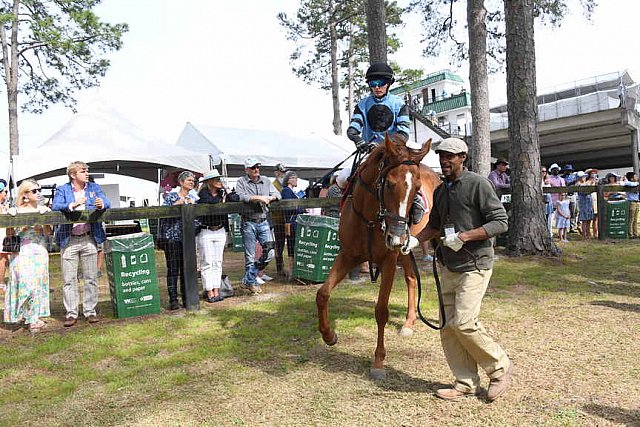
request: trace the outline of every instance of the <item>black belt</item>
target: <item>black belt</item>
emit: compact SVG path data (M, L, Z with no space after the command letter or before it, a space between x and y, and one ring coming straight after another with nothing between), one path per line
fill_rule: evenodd
M224 227L223 225L203 225L202 227L203 229L207 229L212 231L216 231Z

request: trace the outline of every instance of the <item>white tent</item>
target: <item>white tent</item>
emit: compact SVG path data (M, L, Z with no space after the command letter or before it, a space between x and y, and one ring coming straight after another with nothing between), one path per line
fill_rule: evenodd
M242 129L197 125L187 122L178 140L176 145L195 151L210 154L214 158L224 159L228 169L229 176L241 176L244 172L244 160L250 156L254 157L264 165L268 173L272 172L275 164L282 162L289 169L295 170L301 178L314 178L321 177L338 163L346 159L355 149L354 144L345 137L319 135L311 132L296 134L279 131Z
M157 140L146 135L139 129L120 114L111 109L103 108L89 113L81 113L74 116L57 132L37 148L14 157L14 165L13 176L16 181L31 177L38 179L62 175L66 175L66 168L69 163L79 160L89 164L91 173L108 173L124 175L157 182L158 178L158 169L182 169L205 173L217 159L212 161L206 153L198 153Z

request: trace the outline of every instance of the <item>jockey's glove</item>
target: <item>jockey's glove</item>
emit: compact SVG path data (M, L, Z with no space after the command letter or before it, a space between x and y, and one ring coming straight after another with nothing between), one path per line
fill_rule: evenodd
M364 153L369 153L372 149L376 147L376 144L373 142L367 142L363 140L357 144L356 147L359 152Z
M455 252L457 252L463 247L464 243L459 237L459 233L455 233L441 238L441 241L443 245L449 248Z

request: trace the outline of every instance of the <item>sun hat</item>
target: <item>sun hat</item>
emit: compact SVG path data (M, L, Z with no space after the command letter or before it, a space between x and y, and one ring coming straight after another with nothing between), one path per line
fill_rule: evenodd
M550 171L554 169L558 169L559 170L561 169L559 165L557 163L553 163L548 169Z
M576 175L578 178L583 177L587 175L584 171L578 171L576 174Z
M254 157L247 157L244 162L245 168L249 168L253 167L257 165L261 165L261 162L259 161Z
M460 139L456 138L447 138L442 140L435 149L436 153L442 152L446 152L454 154L464 153L468 153L468 148L465 142Z
M503 158L498 158L496 161L496 167L499 164L504 164L508 166L509 164L509 162Z
M200 179L200 181L201 183L211 179L218 178L221 176L219 172L214 168L203 175Z

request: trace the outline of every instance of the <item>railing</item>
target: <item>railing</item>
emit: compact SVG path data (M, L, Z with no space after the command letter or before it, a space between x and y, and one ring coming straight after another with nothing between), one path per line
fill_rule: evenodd
M194 221L197 217L211 215L255 212L249 205L241 202L235 202L212 205L206 204L184 205L160 207L114 208L105 210L77 211L69 213L55 212L49 212L45 214L31 213L20 213L15 216L7 215L0 215L0 228L28 226L36 224L45 224L56 225L74 223L86 223L141 219L180 218L182 224L183 270L185 274L185 301L187 310L199 310L199 294L197 284L196 246L196 233ZM312 199L286 200L270 203L270 210L274 212L292 210L299 208L324 208L336 206L340 203L340 199L314 198Z
M37 224L46 224L55 225L73 223L86 223L141 219L181 218L183 238L183 264L185 275L185 297L187 310L199 310L199 293L197 284L196 251L195 247L196 237L194 219L201 216L237 213L254 212L248 204L240 202L211 205L207 204L185 205L161 207L114 208L101 211L80 211L68 213L50 212L45 214L31 213L22 213L15 216L5 215L0 215L0 228L27 226ZM599 239L605 239L606 209L605 191L620 192L638 192L638 187L629 187L618 185L598 185L593 186L543 187L543 193L583 192L597 194L598 211L600 216L599 227ZM325 208L338 206L341 199L331 198L314 198L310 199L288 200L270 203L271 212L292 210L299 208Z

